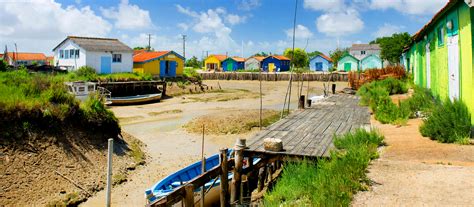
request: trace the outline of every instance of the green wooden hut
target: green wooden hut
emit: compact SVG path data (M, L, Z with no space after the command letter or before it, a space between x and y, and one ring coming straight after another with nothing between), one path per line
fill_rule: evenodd
M337 67L338 72L339 71L347 71L345 72L354 71L358 71L359 69L359 60L353 56L349 54L347 54L345 55L339 59Z

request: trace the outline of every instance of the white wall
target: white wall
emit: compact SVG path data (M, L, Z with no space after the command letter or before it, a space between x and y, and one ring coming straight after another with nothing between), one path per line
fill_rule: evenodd
M56 66L56 65L61 66L65 66L71 69L71 70L75 70L80 67L86 65L86 51L70 40L67 40L66 42L59 47L54 51L54 60L53 65ZM71 49L79 49L80 51L79 58L77 59L73 58L65 59L61 59L59 55L60 55L60 50L69 50Z
M132 59L133 54L131 52L129 53L116 52L113 54L122 54L122 62L120 63L115 63L113 62L111 63L112 73L127 72L132 72L133 66L133 57ZM100 73L101 65L101 57L105 57L103 56L110 57L112 60L112 53L108 52L97 52L93 51L95 52L87 52L86 63L89 66L95 68L97 73Z
M248 70L260 69L260 61L258 61L258 60L254 58L251 58L245 61L245 69Z
M372 54L378 55L380 57L381 50L364 50L362 51L365 51L365 53L363 56L361 53L362 50L356 50L350 50L349 53L353 56L360 60L361 60L367 56L371 55Z

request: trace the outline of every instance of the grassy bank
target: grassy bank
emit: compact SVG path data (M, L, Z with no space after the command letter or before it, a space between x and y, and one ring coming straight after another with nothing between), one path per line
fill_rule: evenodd
M42 74L31 74L24 70L16 70L18 71L0 72L0 135L7 138L18 137L22 137L31 130L38 129L47 129L50 131L58 130L67 123L85 127L90 131L98 130L117 135L120 131L117 120L113 113L106 109L98 96L92 96L86 101L82 103L78 102L73 95L69 94L63 82L63 79L57 76Z
M383 144L383 136L375 131L368 132L359 128L355 133L349 133L342 136L336 136L334 143L337 149L331 153L330 160L321 160L316 164L308 161L289 163L284 166L282 176L272 191L267 193L264 198L264 206L349 206L354 193L360 190L364 190L367 185L366 170L370 161L378 156L377 151L377 147Z

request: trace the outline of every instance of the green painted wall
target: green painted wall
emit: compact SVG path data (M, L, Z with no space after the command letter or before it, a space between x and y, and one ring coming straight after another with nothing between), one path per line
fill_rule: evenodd
M453 19L454 25L459 31L449 31L450 33L457 32L459 36L460 60L460 99L465 102L472 115L472 124L474 124L474 59L474 47L473 43L474 27L471 25L474 20L474 8L469 8L463 1L459 1L458 4L445 14L443 18L437 21L436 24L427 30L427 38L414 43L408 51L406 55L409 59L410 71L413 71L414 79L415 84L425 87L427 86L426 49L426 44L430 42L430 87L433 93L442 99L448 98L449 94L448 54L447 47L447 42L448 30L446 27L446 22ZM439 38L438 31L442 27L445 35ZM442 39L443 44L439 44Z

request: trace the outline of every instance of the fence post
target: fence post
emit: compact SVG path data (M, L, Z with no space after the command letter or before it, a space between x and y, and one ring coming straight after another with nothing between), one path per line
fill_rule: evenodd
M194 186L192 184L188 184L184 186L185 190L184 205L186 207L194 207Z
M228 202L227 195L228 197L228 167L227 154L228 150L226 149L220 149L220 154L221 172L222 170L220 177L221 182L220 183L221 192L220 193L220 206L223 207L227 206Z
M110 138L108 140L108 155L107 160L108 158L107 169L107 181L106 200L106 206L109 207L111 206L111 192L112 174L112 164L113 146L113 140L114 139Z
M304 109L305 107L305 97L306 96L302 95L299 97L298 108L299 109Z
M245 139L237 139L234 149L235 157L235 162L234 173L232 181L231 196L231 200L230 198L231 205L237 203L240 199L239 200L240 195L242 170L243 164L243 151L246 146L245 141Z

